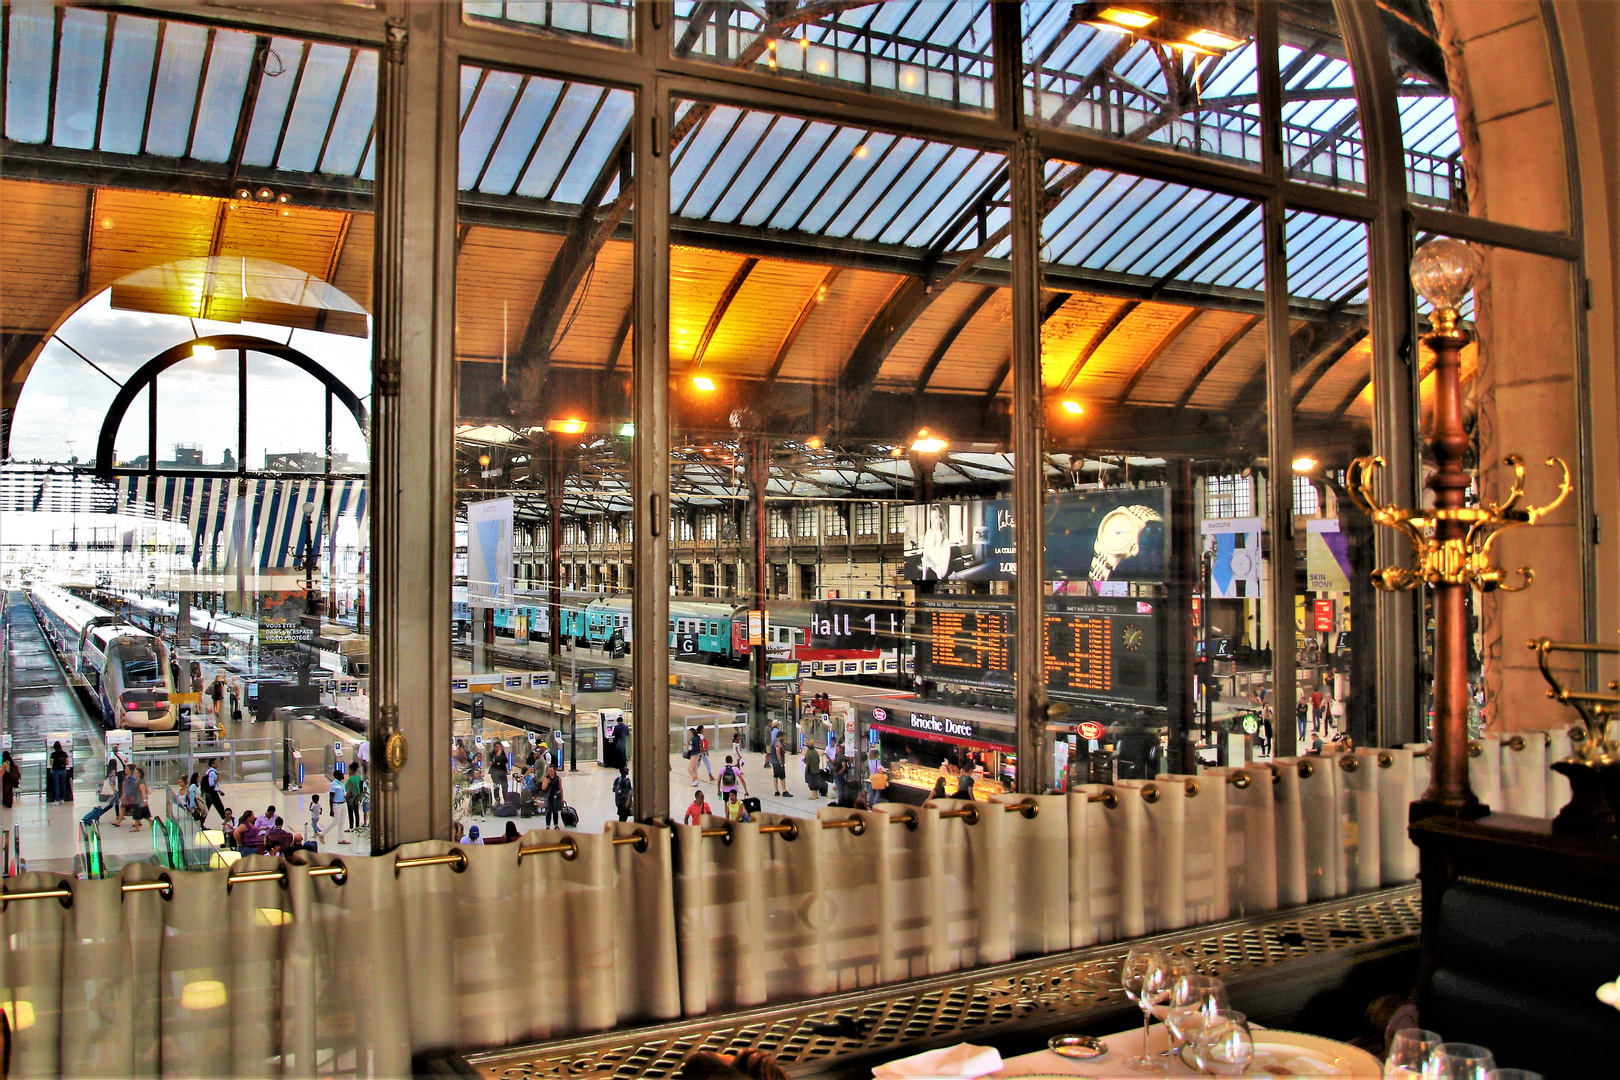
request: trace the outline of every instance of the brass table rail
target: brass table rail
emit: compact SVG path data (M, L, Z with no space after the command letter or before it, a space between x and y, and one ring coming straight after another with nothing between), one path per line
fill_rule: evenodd
M731 1054L750 1047L770 1053L793 1073L806 1073L848 1057L893 1051L898 1057L911 1044L993 1037L996 1031L1043 1021L1084 1024L1086 1014L1115 1010L1126 1000L1118 987L1117 967L1130 946L1148 941L1194 958L1204 972L1227 977L1356 946L1416 937L1421 923L1418 886L1404 885L1161 934L819 998L465 1055L440 1062L441 1073L502 1080L543 1080L582 1076L657 1080L675 1075L683 1059L696 1048Z

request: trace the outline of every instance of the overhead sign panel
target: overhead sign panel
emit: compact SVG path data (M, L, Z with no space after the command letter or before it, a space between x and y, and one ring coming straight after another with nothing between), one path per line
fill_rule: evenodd
M514 500L510 498L468 503L468 601L471 608L507 608L513 605L513 528Z
M1164 579L1167 544L1168 487L1055 493L1044 500L1046 576L1052 580L1088 580L1097 582L1156 581ZM906 506L905 576L912 580L1012 580L1016 574L1015 523L1011 499L919 504Z

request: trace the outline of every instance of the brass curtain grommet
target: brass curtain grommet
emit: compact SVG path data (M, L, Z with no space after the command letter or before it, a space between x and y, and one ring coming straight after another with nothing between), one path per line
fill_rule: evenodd
M1088 803L1101 803L1109 810L1115 809L1119 804L1117 793L1112 789L1108 789L1102 792L1090 794L1087 798Z
M1377 755L1377 761L1378 767L1386 769L1392 767L1394 760L1393 755L1386 751L1379 751Z
M1201 789L1199 781L1194 778L1188 778L1183 781L1184 788L1187 798L1197 797Z
M1251 785L1251 780L1247 772L1239 771L1229 775L1226 782L1239 790L1245 790Z
M1307 779L1311 777L1314 773L1314 766L1308 761L1301 760L1297 764L1297 772L1300 778Z
M1149 804L1153 804L1159 801L1161 794L1160 790L1156 784L1148 783L1141 788L1141 796L1144 802Z
M1347 773L1353 773L1359 769L1360 765L1359 759L1354 754L1340 754L1338 763L1340 768Z

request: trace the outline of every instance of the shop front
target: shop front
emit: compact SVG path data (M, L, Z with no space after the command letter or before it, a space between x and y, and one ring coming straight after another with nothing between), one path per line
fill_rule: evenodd
M1014 789L1016 764L1014 717L1002 714L955 708L943 713L926 702L910 702L898 705L861 706L859 715L868 732L868 745L878 746L880 761L891 777L886 797L894 801L919 805L931 796L943 776L947 796L956 797L964 776L972 775L972 796L980 801Z

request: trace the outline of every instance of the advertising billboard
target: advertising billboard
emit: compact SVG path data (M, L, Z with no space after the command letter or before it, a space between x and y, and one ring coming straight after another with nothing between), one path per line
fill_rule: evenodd
M1168 487L1061 493L1049 495L1044 502L1046 574L1050 580L1088 580L1096 582L1155 581L1164 579L1167 541ZM1016 576L1015 524L1011 499L919 504L906 506L905 575L909 580L1009 581Z
M512 607L513 601L513 526L514 500L509 498L469 503L467 507L468 525L468 567L467 576L469 605L474 608Z
M1263 520L1256 517L1205 520L1201 526L1204 552L1209 559L1209 583L1211 596L1217 598L1259 598L1263 589L1262 544Z

